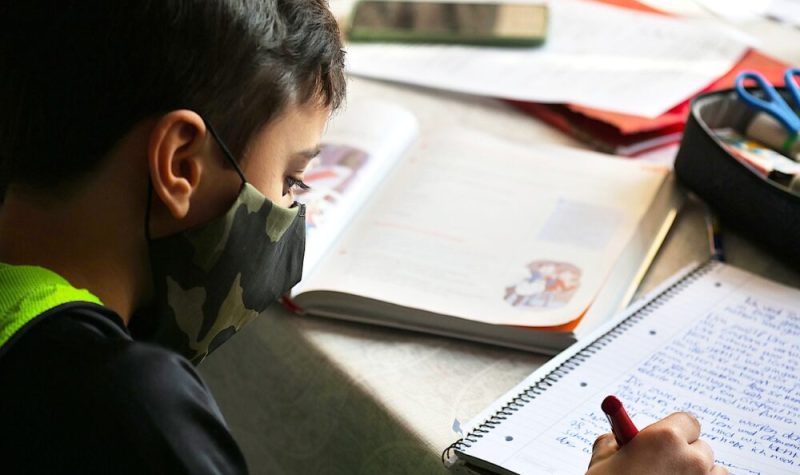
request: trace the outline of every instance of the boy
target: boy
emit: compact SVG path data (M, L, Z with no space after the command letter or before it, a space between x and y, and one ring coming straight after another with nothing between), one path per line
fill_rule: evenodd
M292 201L292 188L302 186L304 168L317 152L319 139L329 115L344 97L343 54L336 24L323 0L61 0L25 0L0 5L0 188L5 189L0 219L0 453L4 471L34 473L245 473L246 465L214 401L193 366L299 280L304 246L304 208ZM710 472L714 463L707 446L696 440L699 430L693 418L679 414L648 428L623 451L606 437L598 439L591 472L651 470L654 455L665 469Z

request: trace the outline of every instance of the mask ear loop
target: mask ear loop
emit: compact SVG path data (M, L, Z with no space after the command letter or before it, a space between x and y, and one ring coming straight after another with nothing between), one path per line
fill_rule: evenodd
M147 196L145 213L144 226L145 236L148 243L152 242L149 226L150 217L152 206L153 188L152 181L148 176Z
M218 144L229 162L231 163L237 172L241 179L243 183L248 183L243 172L233 155L224 142L209 121L208 122L204 117L203 120L207 128Z

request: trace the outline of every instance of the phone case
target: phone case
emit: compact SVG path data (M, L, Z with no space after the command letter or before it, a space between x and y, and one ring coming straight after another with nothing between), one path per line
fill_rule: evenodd
M514 37L503 37L474 33L445 33L439 34L409 30L385 28L371 28L354 26L354 19L362 0L354 5L348 18L347 39L353 42L384 42L456 44L479 46L512 47L534 47L542 45L547 37L545 32L542 36ZM543 20L545 25L544 30L546 33L549 19L549 10L544 4L541 10L544 16Z

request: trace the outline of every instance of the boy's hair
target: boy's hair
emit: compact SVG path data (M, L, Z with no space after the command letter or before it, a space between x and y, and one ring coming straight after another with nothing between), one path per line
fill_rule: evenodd
M214 125L235 156L242 157L251 137L289 104L303 104L313 101L334 109L339 106L345 94L344 55L338 28L325 0L58 0L3 1L0 7L0 190L12 182L40 187L63 184L93 169L121 138L139 121L178 109L193 109Z

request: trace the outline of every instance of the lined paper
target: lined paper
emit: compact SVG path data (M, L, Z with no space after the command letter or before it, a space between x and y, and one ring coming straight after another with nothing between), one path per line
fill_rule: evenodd
M588 359L560 377L556 384L528 403L463 453L488 461L517 473L581 473L587 466L595 437L610 430L599 404L607 394L617 394L640 429L675 411L693 412L702 423L702 437L713 447L717 463L725 465L732 474L746 475L799 473L800 467L800 291L785 287L724 264L713 264L709 271L658 304L622 323L622 330ZM527 381L530 387L543 376L535 372Z

